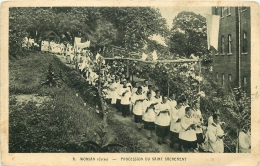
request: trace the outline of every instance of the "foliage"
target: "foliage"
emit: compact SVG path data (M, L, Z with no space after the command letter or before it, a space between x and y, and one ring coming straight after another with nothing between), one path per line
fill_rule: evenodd
M110 8L100 8L103 17L112 22L115 27L116 27L118 36L115 44L123 47L130 51L134 51L142 49L145 43L147 42L148 38L154 34L166 35L167 29L166 25L166 21L161 15L157 9L149 7L112 7L114 8L108 7Z
M60 71L59 76L60 77L55 76L54 73L53 66L51 62L49 65L48 72L46 78L47 81L43 83L40 84L43 85L48 85L50 87L56 86L57 87L61 86L61 81L65 81L62 79L62 74Z
M112 148L120 147L124 147L125 146L117 143L109 143L109 139L107 133L107 124L103 122L103 124L102 122L95 131L95 135L97 136L96 141L92 141L82 142L81 145L87 147L91 149L95 152L109 152L113 149Z
M56 8L44 7L39 8L37 7L32 7L28 8L10 8L10 35L9 39L10 55L17 56L22 50L22 44L24 37L29 37L35 39L38 43L43 39L45 39L47 31L53 31L59 36L62 42L71 43L72 45L74 41L74 37L81 37L83 42L87 40L91 40L91 46L94 51L98 51L101 47L103 49L111 44L120 45L129 50L130 51L142 48L151 35L159 33L165 35L167 31L165 18L163 19L158 10L150 7L144 7L140 8L134 7L117 8L105 7L90 7L86 8L76 7L62 8L54 7Z
M172 53L188 58L193 54L196 56L202 57L202 56L209 55L207 48L206 24L206 19L202 16L198 14L196 14L192 12L187 12L183 11L178 14L173 20L173 26L171 30L171 34L168 40L168 44ZM208 60L207 56L203 58Z
M84 106L85 101L75 95L75 91L72 88L72 83L67 74L63 75L67 84L63 84L59 89L55 87L51 88L44 86L38 86L45 72L46 68L48 68L49 61L53 61L53 65L54 71L62 71L66 72L69 69L63 64L58 63L51 55L42 56L42 53L34 53L20 60L10 61L10 91L9 114L9 147L10 152L65 152L69 151L66 144L72 140L76 142L82 142L85 140L93 140L94 136L94 129L100 119L96 114L93 108ZM17 103L15 95L20 94L31 94L29 93L37 94L40 96L49 96L52 100L39 104L34 102L22 103ZM88 94L86 100L93 104L93 99ZM26 82L23 80L29 80ZM16 85L14 89L14 83Z

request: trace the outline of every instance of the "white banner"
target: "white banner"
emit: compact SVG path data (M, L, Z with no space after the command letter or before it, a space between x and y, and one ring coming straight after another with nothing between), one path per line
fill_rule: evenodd
M49 42L47 41L42 41L41 44L41 51L49 51Z
M207 30L207 36L208 48L209 50L211 45L212 46L217 50L218 50L218 46L219 30L220 16L218 15L208 15L206 16Z

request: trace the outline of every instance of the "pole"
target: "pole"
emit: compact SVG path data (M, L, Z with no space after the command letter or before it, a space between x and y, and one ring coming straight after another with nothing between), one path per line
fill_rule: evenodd
M167 82L168 90L168 99L170 94L169 93L170 88L169 90L169 79L167 80L168 84Z
M201 60L199 60L199 78L201 77ZM200 92L200 79L199 79L199 83L198 92ZM200 99L201 97L200 94L198 99L200 104L201 104L200 100L201 101Z
M239 30L238 34L239 38L238 44L239 42L238 55L239 53L238 62L238 75L239 87L241 87L241 61L240 63L241 57L241 20L240 9L239 7L237 8L238 12L238 32Z

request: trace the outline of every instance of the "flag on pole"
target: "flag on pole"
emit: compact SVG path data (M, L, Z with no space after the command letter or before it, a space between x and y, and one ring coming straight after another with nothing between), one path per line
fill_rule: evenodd
M156 51L154 50L152 54L153 59L155 62L158 58Z
M206 16L207 32L207 40L208 48L209 50L211 45L212 46L217 50L218 50L218 40L219 30L220 16L218 15L208 15Z
M86 48L90 47L90 41L86 41L88 42L81 43L77 43L77 47L82 48Z
M143 52L141 60L145 61L147 57L148 56L144 53Z
M77 37L75 37L74 44L75 47L78 43L81 43L81 38Z

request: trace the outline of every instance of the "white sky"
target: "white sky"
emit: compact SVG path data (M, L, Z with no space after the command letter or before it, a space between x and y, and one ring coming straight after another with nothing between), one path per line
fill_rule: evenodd
M208 14L211 14L211 7L158 7L162 15L162 17L166 19L167 21L167 23L170 29L172 28L172 20L177 16L179 12L186 11L193 12L197 14L200 14L205 17L207 13Z

